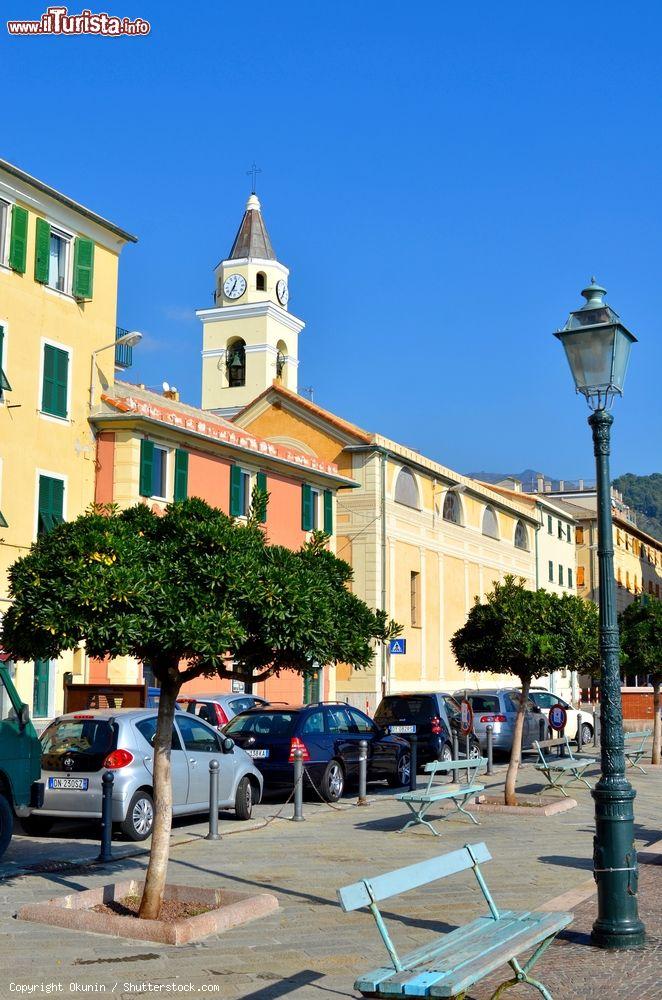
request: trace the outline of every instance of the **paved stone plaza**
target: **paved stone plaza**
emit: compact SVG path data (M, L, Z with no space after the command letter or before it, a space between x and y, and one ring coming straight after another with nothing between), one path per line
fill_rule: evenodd
M146 849L117 841L115 851L133 853L110 866L66 865L67 860L93 859L99 845L73 837L93 834L92 829L61 829L37 841L19 834L0 866L2 904L0 998L17 996L16 985L33 986L41 996L49 984L61 984L61 996L102 986L119 997L150 995L147 988L177 984L179 995L210 994L225 998L319 1000L352 996L355 975L383 963L385 955L371 916L364 911L344 915L335 900L336 887L447 851L469 842L485 840L495 859L483 871L498 904L506 908L534 907L590 882L594 805L588 790L576 790L577 808L551 817L484 815L478 828L459 815L439 824L443 835L436 839L422 826L397 835L405 813L386 790L374 785L369 808L357 808L348 797L339 809L306 801L304 823L290 823L291 805L286 805L281 817L265 826L263 821L279 811L281 803L263 803L251 824L240 824L230 816L221 822L221 842L204 841L205 826L176 826L169 873L172 882L240 889L268 889L279 897L281 908L278 914L179 949L57 929L12 919L20 905L127 877L140 877L145 867ZM654 962L660 933L660 869L642 869L641 908L649 927L649 946L645 953L607 955L586 946L596 897L574 907L577 921L537 966L557 1000L635 996L644 1000L662 995ZM406 951L429 940L431 935L468 921L486 909L472 873L465 873L389 901L383 911L397 945ZM629 773L638 794L635 802L637 846L640 851L660 838L661 770ZM536 774L529 765L521 771L519 786L524 792L540 788ZM24 875L25 866L59 860L59 870ZM487 983L471 991L472 1000L487 1000L491 992ZM539 995L528 986L519 986L509 996L527 998ZM503 786L503 768L489 780L496 790Z

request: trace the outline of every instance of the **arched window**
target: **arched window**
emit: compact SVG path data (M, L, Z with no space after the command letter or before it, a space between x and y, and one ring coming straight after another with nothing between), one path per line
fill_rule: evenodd
M229 387L240 387L245 385L246 379L246 365L245 342L240 338L229 343L226 350L226 366L228 382Z
M395 501L414 509L420 509L418 486L415 477L409 468L403 467L400 471L397 478L395 486Z
M277 344L276 367L276 377L286 385L287 383L287 361L288 353L287 346L283 340L279 340Z
M460 501L456 493L448 491L444 499L442 515L444 520L457 524L462 524Z
M263 272L258 272L256 276L256 290L261 291L266 291L266 274Z
M528 534L527 529L523 522L520 519L515 526L514 543L515 547L525 550L529 550Z
M482 533L487 536L498 540L499 536L498 523L497 516L494 509L490 506L486 507L483 515L482 528Z

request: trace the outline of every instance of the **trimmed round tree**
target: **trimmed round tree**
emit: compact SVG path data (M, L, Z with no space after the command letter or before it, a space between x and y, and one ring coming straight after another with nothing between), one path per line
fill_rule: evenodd
M375 645L400 631L382 612L373 612L348 589L352 568L327 550L325 536L317 534L297 552L267 543L257 516L239 523L200 499L171 504L161 516L141 504L119 512L112 506L98 507L40 537L28 554L15 562L9 572L11 605L2 622L1 643L15 660L51 659L84 643L90 657L131 656L150 665L160 686L153 769L155 814L149 863L139 916L158 919L166 881L172 813L170 750L176 699L182 684L198 676L241 676L248 681L261 680L286 668L306 675L319 663L345 662L361 669L372 661Z
M505 804L516 805L516 780L521 758L523 724L530 686L533 679L560 669L577 667L594 661L597 656L598 623L596 606L571 595L558 596L547 591L526 589L524 581L507 575L503 583L497 583L482 604L477 597L465 624L452 636L451 645L458 664L473 672L512 675L519 680L521 690L505 787Z
M624 609L619 618L621 657L625 669L649 676L653 687L653 706L654 716L653 731L652 764L661 764L661 737L662 733L660 688L662 684L662 602L658 599L646 595L636 599Z

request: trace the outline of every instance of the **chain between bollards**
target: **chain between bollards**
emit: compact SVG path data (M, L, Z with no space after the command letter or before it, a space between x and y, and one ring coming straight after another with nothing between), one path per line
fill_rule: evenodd
M489 775L493 774L493 726L489 723L486 727L487 749L487 764L486 773Z
M369 804L367 798L367 772L368 750L368 742L365 740L359 740L359 786L357 806L366 806Z
M209 820L209 832L204 839L214 841L221 839L218 830L219 790L219 762L215 758L209 761L210 791L209 799L210 803Z
M101 840L101 848L97 860L101 862L107 862L112 860L112 796L114 780L114 773L107 769L102 776L102 817Z
M410 741L410 779L409 786L411 791L415 791L417 786L417 738L416 734L412 734Z
M298 747L293 750L293 756L294 766L293 770L294 790L294 811L291 820L297 822L304 821L303 810L303 753L302 748Z

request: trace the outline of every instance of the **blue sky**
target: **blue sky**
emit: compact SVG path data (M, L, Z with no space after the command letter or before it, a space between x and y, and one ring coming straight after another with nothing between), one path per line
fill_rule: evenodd
M155 387L168 379L190 403L199 403L201 329L193 310L212 304L213 266L228 252L251 184L245 173L255 159L262 169L257 188L276 253L291 268L291 310L307 322L300 343L300 385L313 386L315 401L371 430L379 431L460 471L535 468L567 478L594 475L585 403L575 396L561 347L551 334L581 302L579 292L592 272L609 288L609 301L637 336L624 398L615 405L613 473L660 471L661 296L660 291L662 84L659 61L662 9L656 2L555 2L347 2L155 3L150 0L89 1L90 8L152 21L148 38L12 38L0 33L0 61L6 86L1 119L0 154L133 232L141 242L122 254L118 322L146 333L129 377ZM6 18L38 18L46 4L7 0L2 11Z

